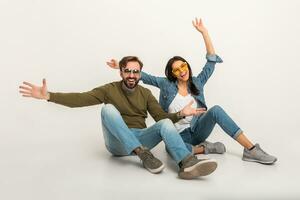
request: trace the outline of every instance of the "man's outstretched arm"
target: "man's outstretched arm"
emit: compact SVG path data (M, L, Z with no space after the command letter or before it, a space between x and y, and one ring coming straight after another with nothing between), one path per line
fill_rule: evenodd
M38 86L28 82L23 82L23 85L19 86L19 91L22 95L24 97L28 97L37 99L41 99L45 100L59 104L70 107L78 107L89 106L103 103L107 90L106 86L105 85L94 89L90 91L81 93L53 93L48 91L46 81L47 80L43 79L42 86Z

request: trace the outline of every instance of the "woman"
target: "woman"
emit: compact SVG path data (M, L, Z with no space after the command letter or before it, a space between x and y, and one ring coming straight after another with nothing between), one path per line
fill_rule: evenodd
M187 117L179 121L175 125L182 138L191 152L195 154L207 153L223 153L226 151L224 146L221 142L211 143L206 140L211 133L215 125L218 124L228 135L234 139L244 147L244 150L242 160L249 161L265 164L272 164L276 162L277 158L268 154L260 148L259 144L254 145L245 135L241 129L236 124L220 106L214 106L207 110L207 108L204 97L204 86L214 70L216 63L221 63L222 59L216 54L207 30L204 26L201 19L193 21L193 26L201 33L205 43L207 54L206 58L207 62L199 75L193 78L191 68L188 62L183 58L179 56L175 56L169 60L166 66L165 71L166 78L162 77L156 77L143 72L141 79L145 84L149 84L160 88L160 93L159 102L164 110L171 113L180 111L186 104L191 103L195 107L200 107L206 109L207 111L196 117ZM118 62L113 59L111 61L106 63L113 68L118 68Z

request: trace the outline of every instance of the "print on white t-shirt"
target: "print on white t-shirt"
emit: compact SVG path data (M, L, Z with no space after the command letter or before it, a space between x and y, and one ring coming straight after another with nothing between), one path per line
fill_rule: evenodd
M194 102L191 107L193 108L197 108L197 104L195 99L189 93L187 96L183 96L178 93L177 94L171 103L168 109L168 112L171 113L175 113L180 111L181 110L189 103L193 100L194 100ZM194 116L188 116L183 119L180 120L174 124L176 128L179 133L183 131L185 129L189 127L190 127L190 123L193 117Z

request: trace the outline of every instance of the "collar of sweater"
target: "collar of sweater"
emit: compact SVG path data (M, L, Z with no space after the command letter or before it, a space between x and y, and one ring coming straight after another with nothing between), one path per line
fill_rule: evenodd
M128 88L125 84L123 80L122 82L122 88L125 93L131 95L129 94L133 94L136 89L137 86L133 88Z

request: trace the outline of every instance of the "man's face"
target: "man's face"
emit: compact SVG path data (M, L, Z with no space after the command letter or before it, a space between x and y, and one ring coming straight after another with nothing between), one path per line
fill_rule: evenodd
M127 88L132 89L136 87L140 79L141 75L140 66L138 62L134 61L129 61L124 69L123 67L121 71L120 72L120 76L122 77L123 81Z

